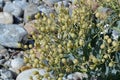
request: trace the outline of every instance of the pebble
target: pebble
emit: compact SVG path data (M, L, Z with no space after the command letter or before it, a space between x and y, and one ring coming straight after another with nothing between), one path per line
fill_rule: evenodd
M11 67L16 70L19 70L24 64L24 60L21 58L20 57L13 59L11 62Z
M80 80L78 79L82 80L84 78L88 78L88 75L84 73L77 72L73 72L75 73L72 73L67 76L67 80ZM65 78L64 80L66 80Z
M119 36L120 36L120 32L119 32L115 30L112 31L112 36L114 40L118 40Z
M12 2L23 10L28 6L28 2L25 1L27 0L16 0Z
M28 22L27 22L24 27L26 31L27 31L30 36L32 32L37 32L37 30L34 25L37 21L38 20L33 20Z
M43 69L39 69L34 68L30 69L29 69L22 72L17 76L16 80L29 80L29 77L32 76L33 76L33 80L37 80L35 76L33 75L33 71L38 71L40 75L43 75L47 72Z
M18 42L21 42L22 41L25 36L26 38L27 33L25 29L21 26L14 24L6 24L8 25L4 24L0 24L0 35L1 33L0 38L0 43L2 46L14 48L18 48Z
M15 4L11 2L6 2L5 7L4 5L3 11L6 12L10 13L16 17L20 17L23 13L22 9L18 6Z
M4 12L0 12L0 24L12 24L13 22L13 17L10 13Z
M30 4L25 8L24 13L24 21L25 23L29 21L29 16L30 18L30 19L34 19L34 15L38 13L39 12L37 8L37 5L33 4Z

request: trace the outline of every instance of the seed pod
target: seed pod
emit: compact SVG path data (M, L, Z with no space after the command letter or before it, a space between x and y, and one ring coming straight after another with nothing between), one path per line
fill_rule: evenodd
M113 41L109 38L108 37L107 41L109 44Z
M106 48L105 47L105 44L103 44L99 47L102 49Z
M77 65L79 62L76 58L75 60L74 58L73 63Z

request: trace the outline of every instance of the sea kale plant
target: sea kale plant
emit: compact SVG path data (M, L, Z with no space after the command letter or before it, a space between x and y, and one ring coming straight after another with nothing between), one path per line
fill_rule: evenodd
M48 73L43 76L40 76L39 79L43 78L44 77L48 79L49 80L62 80L62 78L67 76L68 74L76 72L86 73L88 76L88 78L84 80L89 80L93 78L97 78L97 80L119 80L120 78L120 0L96 0L97 8L93 10L93 4L92 0L75 0L75 1L72 5L76 6L74 7L76 8L72 10L72 14L70 16L69 9L69 8L63 6L59 7L56 5L53 7L58 10L57 13L50 13L50 15L45 15L44 13L40 14L39 13L35 15L37 22L35 26L38 31L37 33L32 33L32 37L35 41L34 46L32 49L26 51L27 56L23 57L27 65L36 68L42 68L49 72L51 72L54 77L50 77Z

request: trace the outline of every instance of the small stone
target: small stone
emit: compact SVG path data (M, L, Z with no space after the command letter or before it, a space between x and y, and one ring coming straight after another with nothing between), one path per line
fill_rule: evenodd
M14 4L18 6L23 10L28 6L28 2L27 4L26 0L16 0L12 2L14 3Z
M5 7L4 5L3 11L6 12L10 13L15 16L18 17L20 17L23 13L22 9L20 7L13 3L9 1L7 3L6 1Z
M22 41L27 35L27 33L25 29L21 26L14 24L0 24L0 43L2 46L14 48L18 48L18 43Z
M20 69L24 64L24 60L23 59L18 57L18 58L13 59L11 62L12 69L13 68L16 70Z
M119 36L120 36L120 32L119 32L115 30L112 31L112 36L114 40L118 40Z
M73 80L76 80L81 79L82 80L84 78L88 78L88 75L84 73L76 72L74 73L73 74Z
M29 69L22 72L17 76L16 80L29 80L29 77L32 76L33 78L33 80L37 80L35 76L33 74L34 71L38 71L40 75L43 75L47 72L43 69L39 69L33 68L34 69Z
M12 24L13 22L13 16L10 14L6 12L0 12L0 24Z
M37 8L37 5L31 4L30 4L25 8L24 13L24 22L28 22L29 20L34 19L35 14L37 14L39 12Z
M38 20L34 20L27 22L24 27L26 31L27 31L30 36L32 32L37 32L37 29L35 28L35 24L37 21Z

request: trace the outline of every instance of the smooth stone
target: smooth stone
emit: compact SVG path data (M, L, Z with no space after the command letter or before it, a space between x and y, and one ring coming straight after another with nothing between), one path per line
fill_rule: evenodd
M35 32L36 34L37 30L38 29L36 29L34 24L38 21L37 20L34 20L27 22L24 27L26 31L27 31L30 36L31 34L31 32Z
M63 80L83 80L83 78L88 78L88 75L84 73L76 72L70 74L66 77L68 78Z
M28 22L29 20L28 16L29 17L31 18L29 19L34 19L34 15L38 13L40 11L37 9L37 5L31 4L30 4L25 8L24 13L24 22Z
M12 24L13 22L13 17L10 13L4 12L0 12L0 24Z
M42 12L48 16L50 13L54 13L54 9L51 8L51 7L43 5L39 5L41 6L38 6L38 10L41 12Z
M38 71L40 75L42 75L46 74L46 71L44 69L40 69L32 68L34 69L29 69L22 72L17 76L16 80L29 80L29 77L32 76L33 76L33 80L37 80L35 76L33 75L33 71Z
M11 62L11 67L16 70L20 69L24 64L24 62L23 58L18 57L18 58L13 59Z
M26 0L16 0L12 2L18 6L23 10L28 6L28 2L27 4Z
M114 40L118 40L120 35L120 32L119 32L115 30L112 31L112 36Z
M10 13L15 16L18 17L22 16L23 12L21 8L15 4L11 2L6 2L5 7L4 5L3 11L6 12Z
M81 79L82 80L84 78L88 78L88 75L84 73L76 72L74 73L73 74L73 80L76 80Z
M14 24L7 24L9 25L4 24L0 24L0 35L1 33L0 38L0 43L2 46L14 48L18 48L18 43L22 41L27 35L27 31L21 26Z

